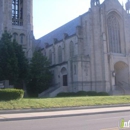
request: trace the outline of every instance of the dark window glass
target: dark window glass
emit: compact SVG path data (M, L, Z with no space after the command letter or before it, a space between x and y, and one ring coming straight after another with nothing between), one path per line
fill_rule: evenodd
M52 51L50 49L49 54L49 59L51 65L52 63Z
M24 42L24 34L21 34L20 37L20 43L23 44Z
M61 63L62 61L62 50L61 46L59 46L58 51L58 62Z
M12 24L15 25L21 25L19 26L23 25L23 0L12 0Z
M67 79L67 75L63 75L63 86L67 86L68 84Z

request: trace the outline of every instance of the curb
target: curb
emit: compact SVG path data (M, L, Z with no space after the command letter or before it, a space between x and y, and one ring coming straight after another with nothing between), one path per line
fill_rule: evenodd
M120 104L116 105L107 105L93 106L88 106L74 107L70 107L56 108L52 108L38 109L25 109L11 110L0 110L0 114L8 114L23 113L29 113L38 112L42 112L57 111L62 111L73 110L86 109L90 109L103 108L118 107L125 107L126 105L126 107L130 106L130 104Z
M103 112L95 112L91 113L93 112L89 113L84 113L80 114L80 113L75 114L61 115L56 115L42 116L27 117L10 118L9 120L8 118L0 119L0 123L2 120L3 122L8 121L12 121L27 120L31 120L40 119L55 118L64 117L77 116L81 116L92 115L105 114L114 113L125 112L129 112L130 110L119 110L121 111L117 111Z

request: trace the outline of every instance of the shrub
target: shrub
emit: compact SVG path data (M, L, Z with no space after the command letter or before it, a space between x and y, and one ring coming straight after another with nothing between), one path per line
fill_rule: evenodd
M62 92L58 94L57 93L57 97L69 97L82 96L109 96L109 94L105 92L102 92L90 91L85 92L87 91L80 91L76 93L72 92L68 93L70 92L66 93L68 92Z
M0 89L0 100L12 100L19 99L23 98L24 94L24 91L20 89Z
M68 93L66 92L62 92L58 94L57 93L57 97L67 97L76 96L76 93L72 92Z
M85 91L80 91L76 93L76 96L87 96L87 92Z
M97 96L108 96L110 95L106 92L99 92L98 91Z
M57 97L69 97L82 96L87 96L87 92L83 91L80 91L76 93L72 92L62 92L58 94L57 93Z
M96 91L88 91L87 94L89 96L97 96L98 95Z

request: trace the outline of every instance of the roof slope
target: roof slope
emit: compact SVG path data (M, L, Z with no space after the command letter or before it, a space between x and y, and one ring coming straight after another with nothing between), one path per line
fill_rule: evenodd
M59 41L63 39L64 33L66 33L70 36L76 33L76 27L80 25L80 17L78 17L76 18L62 26L49 33L42 37L37 40L41 40L40 44L38 46L42 48L44 43L48 43L49 45L53 44L53 39L55 38Z

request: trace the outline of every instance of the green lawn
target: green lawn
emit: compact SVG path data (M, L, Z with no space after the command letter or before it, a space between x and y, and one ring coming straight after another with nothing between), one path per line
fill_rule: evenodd
M51 98L35 99L23 99L19 100L5 101L0 101L0 110L11 109L17 109L34 108L55 108L68 107L81 106L85 106L100 105L104 105L121 104L130 104L130 96L107 96L99 97L95 96L97 97L75 97L59 98Z

